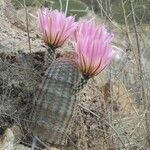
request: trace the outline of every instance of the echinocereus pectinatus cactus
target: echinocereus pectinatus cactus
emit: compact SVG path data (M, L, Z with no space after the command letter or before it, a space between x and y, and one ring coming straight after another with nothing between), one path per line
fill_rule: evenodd
M64 58L53 61L53 62L47 70L43 81L35 97L35 104L34 113L32 114L33 128L33 134L38 137L43 141L51 143L60 145L65 144L68 132L69 134L68 128L70 125L70 120L72 116L75 105L76 100L75 95L87 82L90 78L100 73L105 67L109 65L115 54L111 47L112 34L108 33L104 26L97 26L93 23L87 22L80 22L76 31L75 32L73 40L74 40L73 45L76 51L75 59L68 59ZM69 35L65 31L68 26L60 23L64 21L63 20L59 22L58 20L64 17L59 14L57 19L51 20L52 16L49 14L49 10L45 9L44 11L39 13L42 33L44 34L44 39L48 46L53 46L55 48L61 46ZM60 30L61 24L63 27L63 29L60 33L58 29L57 33L54 28L52 30L50 27L54 26L53 21L57 24ZM68 24L72 23L72 19L70 18ZM47 30L47 25L52 25L48 28ZM80 72L82 73L82 77L80 76ZM46 13L46 20L44 18ZM54 14L59 12L55 11ZM74 28L70 31L74 30Z
M33 135L39 137L42 141L46 141L46 142L55 144L62 145L66 143L67 134L69 133L70 120L72 116L75 105L76 100L75 95L73 89L76 84L77 84L79 77L80 74L76 65L72 60L63 58L57 60L52 63L45 73L45 75L42 83L39 88L39 91L37 92L34 100L35 104L34 112L32 115L33 126L32 131L33 129Z

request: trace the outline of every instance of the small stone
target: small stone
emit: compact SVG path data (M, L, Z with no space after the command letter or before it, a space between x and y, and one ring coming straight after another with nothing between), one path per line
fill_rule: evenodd
M50 150L60 150L54 147L51 147Z
M0 138L0 150L13 150L14 143L14 139L15 139L14 135L10 128L8 128L5 132L2 138L1 140Z
M14 150L31 150L31 148L25 146L20 144L19 144L17 145L16 145Z

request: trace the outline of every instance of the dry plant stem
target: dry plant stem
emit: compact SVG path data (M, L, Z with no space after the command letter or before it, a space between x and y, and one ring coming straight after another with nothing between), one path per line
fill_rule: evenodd
M131 9L133 22L135 34L136 41L138 53L138 66L139 74L141 85L141 99L144 99L145 95L144 97L145 94L144 92L143 77L142 67L141 58L141 51L139 39L137 28L136 20L135 15L135 13L132 0L129 0Z
M108 112L109 112L111 113L107 115L109 115L109 123L112 124L113 122L113 100L114 102L113 95L113 87L111 79L112 77L111 72L111 68L110 66L110 71L109 76L110 74L110 80L108 81L108 85L106 89L106 93L109 93L107 95L109 96L107 97L109 101L110 98L110 106L108 106Z
M103 98L106 103L110 102L110 104L105 106L106 108L106 112L104 113L107 113L108 119L108 123L111 124L113 123L113 106L112 108L113 104L113 100L114 101L113 97L113 93L112 80L111 82L112 75L111 68L110 66L109 77L110 79L109 80L103 87ZM114 136L110 136L109 139L112 141L114 141ZM108 131L110 133L112 133L112 128L109 128Z
M66 1L65 14L67 15L68 8L69 0L66 0Z
M31 49L30 35L29 30L29 25L28 14L26 4L26 0L24 0L24 6L26 18L26 21L27 31L28 41L30 54L32 52Z
M140 46L138 33L137 30L137 26L136 22L135 13L133 5L133 1L131 0L129 0L132 13L133 22L135 34L136 41L138 53L138 64L139 76L141 84L141 99L143 100L144 104L145 111L147 109L148 109L147 104L148 106L145 94L145 92L143 80L142 64L141 61L141 50ZM149 115L148 111L145 114L146 128L147 132L146 143L147 147L149 147L150 149L150 128L149 119Z
M42 141L37 137L35 137L37 141L41 143L41 144L47 148L47 150L50 150L50 147Z
M123 29L116 25L114 21L108 16L106 11L104 9L102 5L102 0L100 4L100 0L96 0L99 6L102 11L103 12L104 12L105 17L116 27L121 31L125 32Z
M31 144L27 143L28 142L21 141L21 143L28 146L29 147L31 147ZM41 148L37 146L33 147L37 150L44 150L42 149Z
M110 18L111 18L112 12L111 11L112 5L111 4L111 0L108 0L108 10Z
M139 65L136 55L136 50L135 52L134 48L132 44L132 40L130 34L131 33L129 27L128 19L126 18L128 18L125 6L125 3L129 2L126 0L121 0L121 2L123 11L125 26L126 29L125 32L129 45L129 48L132 50L135 60L136 65L139 66Z
M36 138L34 136L33 138L31 150L35 150L34 149L36 145Z
M129 44L129 49L130 47L133 51L132 45L131 42L132 44L130 35L129 32L130 34L129 26L126 13L125 2L127 2L126 0L124 3L124 0L121 0L122 4L122 6L123 12L125 25L126 31L125 30L126 34Z
M60 6L60 11L62 11L62 0L59 0Z
M119 134L115 128L108 122L105 120L104 120L107 125L112 129L117 136L119 140L122 144L124 148L124 149L128 150L127 149ZM99 119L101 119L101 117L87 108L79 104L77 105L79 106L88 112L91 113L91 114Z
M107 96L109 101L110 98L110 102L111 104L109 110L110 108L110 115L109 120L111 124L113 121L113 106L112 108L113 104L113 100L114 101L112 97L113 97L113 87L111 79L112 79L112 69L110 65L109 78L110 78L108 82L108 85L106 89L106 93L109 93L107 95L109 96Z
M101 10L101 17L103 17L103 9L99 9ZM99 5L100 3L101 8L102 6L102 0L100 0Z
M111 18L111 5L110 0L105 0L105 3L106 13L109 18Z
M132 136L132 135L140 126L144 120L144 117L147 112L147 111L146 109L144 113L143 113L141 118L137 125L135 127L129 135Z

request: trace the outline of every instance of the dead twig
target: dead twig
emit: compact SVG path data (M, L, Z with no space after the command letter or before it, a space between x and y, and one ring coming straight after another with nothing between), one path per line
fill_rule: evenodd
M26 18L26 25L27 31L28 41L30 54L32 52L31 49L31 43L30 39L29 26L28 13L26 5L26 0L24 0L24 6Z

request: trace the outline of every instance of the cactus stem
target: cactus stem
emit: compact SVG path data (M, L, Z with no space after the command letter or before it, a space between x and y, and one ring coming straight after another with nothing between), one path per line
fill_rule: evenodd
M80 80L73 90L74 93L78 93L81 89L82 90L87 83L90 78L89 76L82 75L82 78L81 76Z
M74 109L76 100L76 97L73 92L74 85L76 85L78 81L79 77L80 74L78 69L73 62L67 59L58 59L52 63L46 71L41 84L39 87L39 89L35 95L34 102L34 110L32 114L31 113L31 118L33 123L32 125L32 129L33 137L34 135L39 142L38 136L43 142L46 142L50 144L62 145L66 145L67 144L68 136L65 136L71 133L70 132L71 120L73 113Z
M57 49L53 46L48 46L47 50L49 53L50 58L49 56L50 60L53 60L55 56L55 49Z

